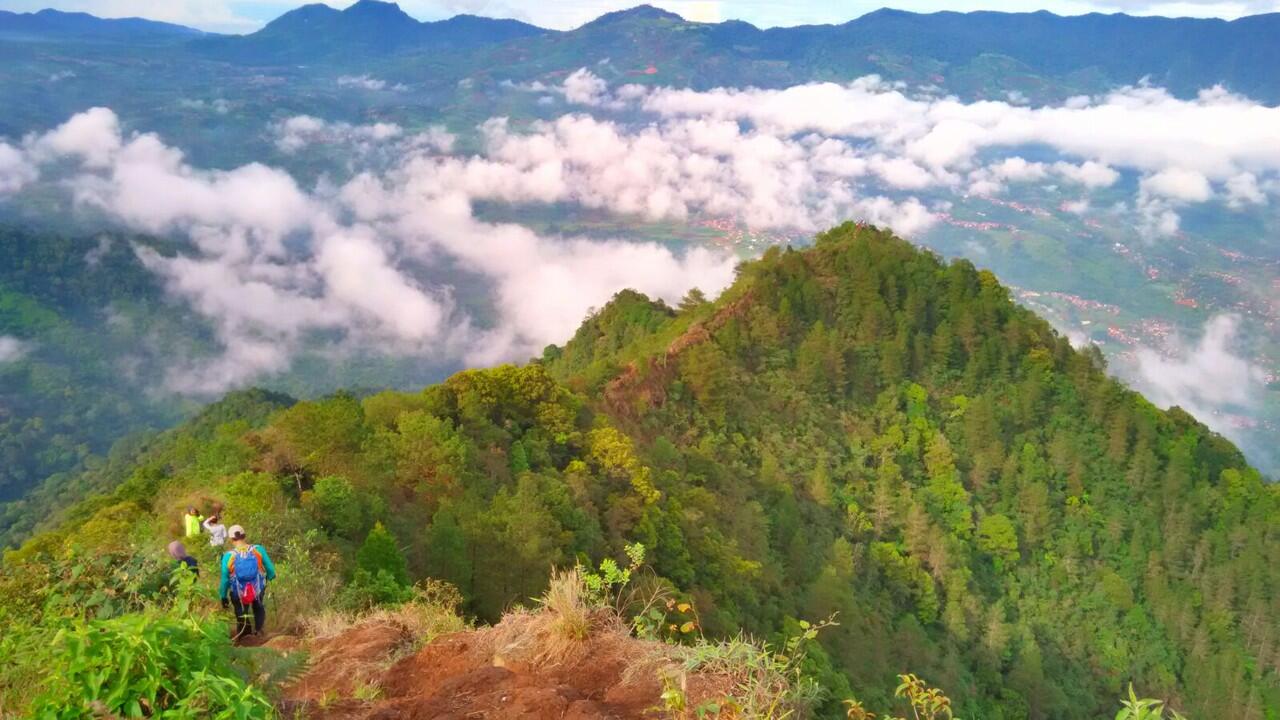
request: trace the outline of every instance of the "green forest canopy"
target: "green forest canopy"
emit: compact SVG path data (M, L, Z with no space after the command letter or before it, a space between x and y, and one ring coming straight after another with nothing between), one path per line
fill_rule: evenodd
M1263 720L1280 709L1280 497L1230 444L1178 409L1163 412L1107 376L1098 351L1078 351L1033 313L1015 305L995 277L965 261L943 262L882 230L848 223L822 235L804 252L776 248L741 268L736 283L714 304L694 293L676 310L627 290L585 322L573 339L526 366L464 371L419 393L344 394L288 406L280 397L241 392L136 452L130 466L96 478L104 493L84 501L7 558L0 584L0 626L42 618L32 577L69 557L152 552L174 533L180 509L191 502L225 502L227 521L244 524L288 566L305 561L343 580L353 577L357 549L379 521L401 542L410 579L434 576L458 585L475 617L488 620L543 590L550 567L621 557L626 542L644 543L654 570L692 600L708 633L774 636L801 620L839 615L810 664L833 696L824 712L842 717L838 701L853 691L872 707L885 706L897 672L914 671L948 692L966 718L1098 718L1114 712L1114 700L1129 681L1197 717Z

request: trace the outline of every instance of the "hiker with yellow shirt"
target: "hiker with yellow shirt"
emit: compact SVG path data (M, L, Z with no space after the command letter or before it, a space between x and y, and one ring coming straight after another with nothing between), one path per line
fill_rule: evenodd
M185 538L193 538L199 536L201 532L201 524L204 518L199 513L195 506L189 506L186 513L183 517Z

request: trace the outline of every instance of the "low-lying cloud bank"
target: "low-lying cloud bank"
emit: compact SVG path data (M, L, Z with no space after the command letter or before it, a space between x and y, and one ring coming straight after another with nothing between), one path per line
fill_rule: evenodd
M1147 348L1137 351L1134 385L1159 407L1181 407L1211 428L1238 443L1251 458L1256 466L1264 469L1275 468L1280 456L1265 434L1247 431L1249 415L1257 410L1262 402L1266 380L1265 370L1249 359L1239 330L1240 318L1234 315L1218 315L1207 321L1197 342L1190 342L1180 337L1173 337L1163 353Z
M1219 315L1208 321L1198 342L1189 344L1180 338L1175 338L1168 353L1162 354L1150 349L1140 349L1137 354L1139 381L1150 400L1161 407L1180 406L1217 430L1229 433L1230 429L1217 415L1224 408L1244 409L1256 406L1264 378L1263 370L1239 354L1239 318L1231 315Z
M210 394L284 368L310 335L326 333L392 353L482 363L521 358L568 337L586 312L626 286L673 301L694 285L714 293L731 281L734 258L704 249L677 254L657 244L542 236L519 224L486 222L473 211L476 203L579 206L658 221L731 217L753 228L811 232L848 219L866 220L914 237L929 229L954 195L995 195L1020 182L1060 186L1076 213L1116 207L1117 184L1127 177L1133 223L1154 236L1178 232L1181 207L1212 201L1236 208L1269 203L1280 190L1280 112L1216 88L1182 101L1155 87L1133 87L1042 108L1003 102L964 103L865 78L846 84L810 84L781 90L729 89L698 91L625 85L614 87L584 68L557 85L510 86L512 92L554 93L576 112L523 126L498 117L481 124L477 154L454 154L455 138L440 127L417 133L391 123L356 125L307 116L290 117L267 128L281 153L296 155L318 145L349 152L355 172L347 182L303 188L285 171L256 163L218 172L194 167L156 135L125 132L113 111L96 107L47 132L0 144L0 195L18 192L47 175L68 187L76 202L142 231L188 235L195 251L175 258L139 250L145 264L165 278L171 291L216 323L226 353L217 360L180 367L169 378L174 389ZM1152 355L1143 361L1158 399L1208 411L1236 400L1216 396L1205 373ZM423 280L432 266L475 276L490 287L493 320L480 325L458 301L455 282ZM347 78L346 86L367 87L369 78Z
M1139 189L1132 201L1139 227L1154 236L1173 234L1179 229L1178 207L1221 199L1233 208L1265 203L1280 190L1280 108L1268 107L1215 86L1191 100L1178 99L1159 87L1126 87L1099 97L1078 96L1056 106L1033 107L1001 101L968 102L909 90L871 76L847 84L815 83L777 90L724 88L705 91L624 85L614 89L584 68L570 76L559 90L571 104L611 111L635 110L663 119L735 124L751 128L751 134L821 146L828 168L844 179L866 178L892 188L917 192L933 188L979 195L996 195L1012 183L1035 182L1075 184L1082 195L1118 182L1121 168L1139 177ZM1013 154L1029 147L1047 149L1073 161L1033 162Z
M363 173L341 187L304 191L287 172L256 163L225 171L204 170L187 165L181 152L151 134L125 134L114 112L96 107L43 134L30 136L18 147L4 144L4 186L10 193L34 181L42 171L54 172L79 205L93 208L135 229L156 233L181 233L193 239L194 253L169 257L139 247L140 260L166 280L169 290L214 322L225 350L220 358L175 367L168 380L172 390L212 394L286 368L310 334L335 333L349 344L376 347L385 352L480 364L526 358L551 342L565 341L591 307L601 306L617 290L629 286L673 302L693 286L714 294L731 282L735 258L701 249L678 255L653 243L545 238L519 225L478 221L471 208L474 199L502 196L501 185L512 181L525 193L538 184L537 168L514 168L499 174L499 164L436 155L447 142L436 132L404 141L410 158L386 174ZM496 322L480 328L453 299L454 287L423 282L412 267L443 262L475 274L493 287ZM333 132L331 123L292 122L287 132Z

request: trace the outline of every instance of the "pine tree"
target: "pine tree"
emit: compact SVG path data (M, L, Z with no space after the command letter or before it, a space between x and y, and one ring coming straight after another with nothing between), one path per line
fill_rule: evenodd
M369 533L356 555L356 563L358 568L367 572L373 577L377 577L380 571L385 571L401 585L408 585L408 574L405 558L394 537L379 521Z

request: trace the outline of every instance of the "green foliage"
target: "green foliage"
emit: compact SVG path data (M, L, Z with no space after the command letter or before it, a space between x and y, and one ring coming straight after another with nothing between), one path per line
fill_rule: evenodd
M317 480L313 488L302 495L302 502L322 528L347 538L357 538L366 525L364 506L367 500L359 495L353 485L347 479L336 476L326 476Z
M631 582L632 576L644 563L646 549L643 544L633 543L625 547L629 563L626 567L620 567L613 558L605 558L600 563L598 572L580 569L582 580L588 592L589 603L600 605L613 605L623 589Z
M0 627L37 626L48 621L70 618L93 618L104 619L139 610L165 593L175 564L157 554L139 554L128 548L110 552L99 550L89 553L56 551L53 556L41 551L38 545L28 544L22 553L10 553L0 576Z
M6 634L0 645L10 660L7 675L20 675L22 668L36 668L41 679L28 703L29 718L79 718L92 716L241 719L274 717L274 708L262 692L248 682L233 661L227 623L202 617L196 610L197 593L194 575L179 570L171 587L173 598L145 604L142 608L100 620L75 616L47 617L38 625L21 625L14 636Z
M370 531L356 554L356 563L350 582L342 589L337 601L338 605L346 609L361 610L380 605L391 605L409 601L413 596L413 589L409 581L405 558L394 536L378 521Z
M1018 544L1016 530L1012 522L1007 516L997 513L986 516L979 522L976 542L978 549L991 556L996 562L998 567L1009 567L1016 561L1018 553Z
M393 535L380 522L375 524L356 554L356 567L374 577L387 577L401 585L408 585L408 578L405 559Z
M903 698L907 700L915 720L952 720L953 716L950 699L937 688L930 687L922 680L914 674L899 675L900 683L894 693L895 697Z
M335 597L335 605L343 610L356 611L366 610L377 606L396 605L413 599L413 588L401 583L388 570L379 570L375 574L363 568L356 568L351 579Z
M833 619L815 624L799 620L797 634L786 637L779 649L740 635L726 641L697 643L686 648L680 653L682 674L696 671L729 678L733 684L732 690L723 698L694 709L698 716L716 716L723 712L735 717L759 718L763 720L780 720L806 716L825 696L825 691L804 670L807 654L820 632L837 625ZM684 696L676 691L680 684L667 681L663 699L669 708L684 707Z
M1115 715L1115 720L1163 720L1165 716L1165 705L1163 701L1148 699L1138 699L1131 683L1128 688L1128 698L1121 701L1122 709ZM1174 710L1170 710L1170 720L1185 720L1184 716Z
M289 504L280 479L268 473L245 471L230 479L221 490L227 499L228 508L223 519L226 524L240 524L255 537L280 537L287 526L286 512Z
M91 714L107 713L129 717L186 718L267 718L274 714L267 697L244 681L229 661L228 627L222 623L175 617L153 611L100 621L76 622L59 632L52 640L49 686L36 697L30 714L34 718L79 718Z
M181 348L191 337L181 325L190 319L190 312L176 311L164 318L151 318L149 327L136 320L153 314L149 305L163 298L163 284L139 262L130 247L132 239L107 235L72 237L0 226L0 335L15 337L24 343L24 353L0 367L0 396L5 397L5 413L0 419L0 500L14 500L50 476L83 468L121 436L167 425L182 417L182 402L143 391L171 356L158 357L147 351L147 340L163 333ZM120 358L132 357L138 379L121 372ZM0 520L0 533L23 520L8 512ZM104 248L92 263L85 258L96 248ZM107 307L118 322L104 322Z

